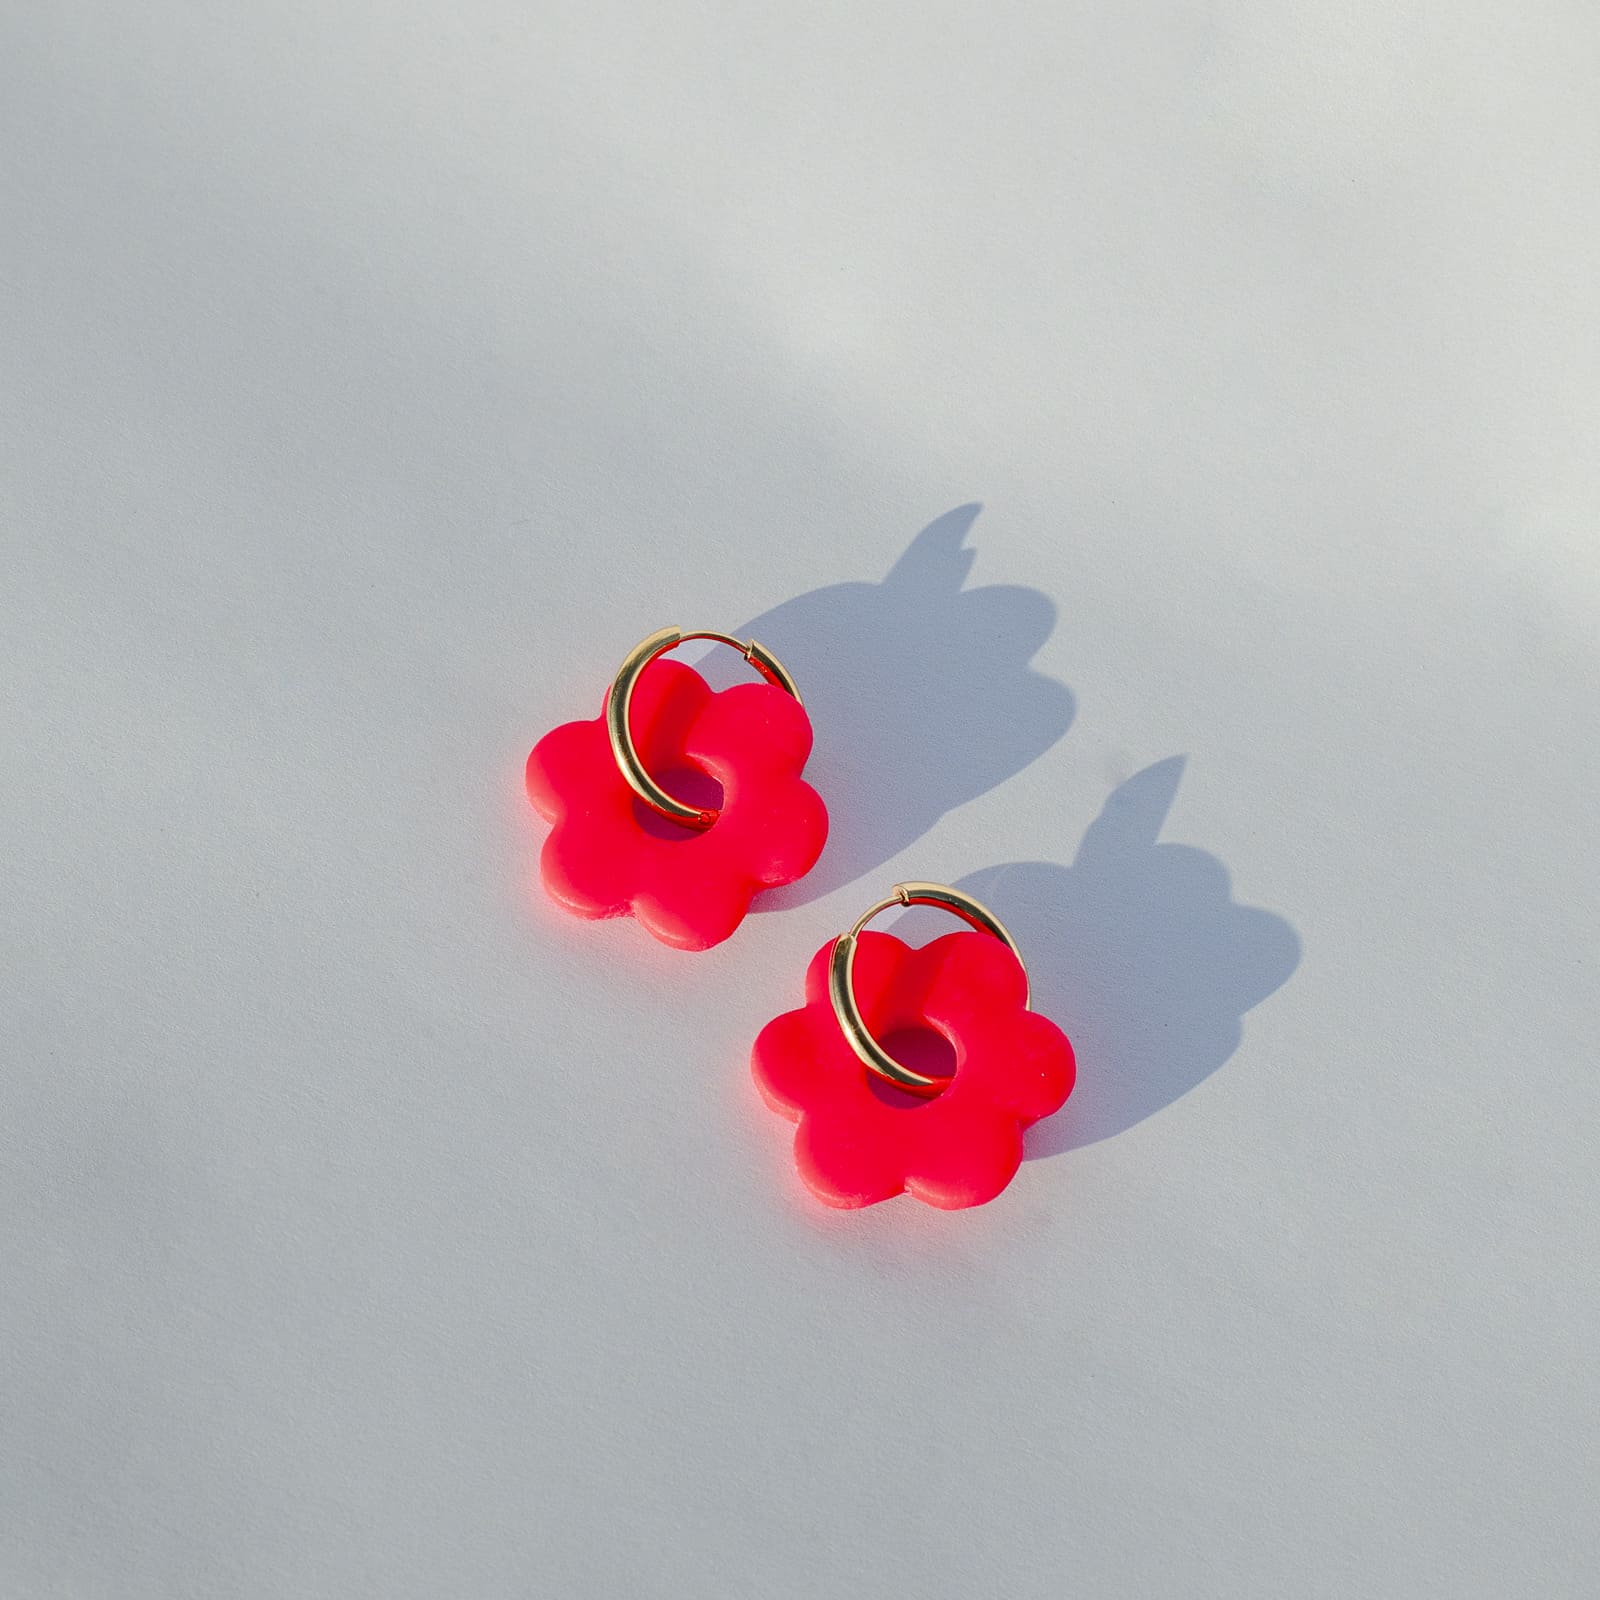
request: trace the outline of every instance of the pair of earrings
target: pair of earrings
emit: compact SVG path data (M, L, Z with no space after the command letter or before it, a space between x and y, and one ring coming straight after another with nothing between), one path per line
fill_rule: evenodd
M754 1041L752 1071L765 1101L797 1125L794 1153L801 1176L822 1201L855 1208L908 1192L930 1205L953 1209L984 1203L1005 1189L1022 1159L1022 1129L1063 1106L1076 1078L1073 1050L1061 1028L1030 1009L1027 974L1015 941L996 917L971 897L945 885L904 882L816 953L805 977L805 1004L772 1020ZM527 763L527 790L536 809L553 824L540 856L543 885L557 904L586 919L633 914L656 939L685 950L705 950L735 932L756 893L793 882L813 868L826 842L829 820L822 799L801 777L814 737L794 679L765 647L718 632L663 629L631 650L610 686L599 718L558 726L536 744ZM699 673L665 654L689 640L713 640L738 650L763 680L714 692ZM929 905L954 914L968 926L917 949L865 925L884 910ZM879 1041L911 1027L933 1030L950 1040L957 1071L932 1077L898 1061ZM695 804L664 788L662 778L684 772L710 775L722 788L721 804ZM911 1099L880 1092L884 1082Z

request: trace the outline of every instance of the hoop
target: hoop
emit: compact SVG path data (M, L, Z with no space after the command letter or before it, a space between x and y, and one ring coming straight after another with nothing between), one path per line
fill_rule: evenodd
M790 675L770 652L754 640L746 642L716 631L685 632L668 627L644 639L627 655L612 683L606 705L605 720L612 753L624 779L639 798L658 813L689 828L704 832L718 819L719 810L694 807L675 798L654 781L645 768L632 739L628 718L636 681L653 659L683 643L696 640L709 640L725 644L739 651L764 679L800 701L799 693Z
M836 1019L853 1051L868 1068L904 1089L931 1097L950 1085L951 1077L929 1077L906 1067L884 1050L867 1029L854 993L853 968L859 935L872 917L897 906L927 905L948 911L978 931L992 935L1008 948L1023 968L1025 1007L1029 1002L1026 968L1015 941L997 917L973 898L947 886L923 882L896 884L892 894L866 911L849 931L836 939L829 964L829 996Z

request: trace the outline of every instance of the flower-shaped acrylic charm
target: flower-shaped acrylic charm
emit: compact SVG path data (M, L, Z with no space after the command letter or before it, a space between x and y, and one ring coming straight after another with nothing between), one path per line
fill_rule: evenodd
M827 838L827 813L820 797L800 776L812 745L812 727L786 673L759 646L710 635L664 630L635 648L612 685L600 717L558 726L538 742L527 761L526 780L531 803L554 824L541 853L541 880L554 901L582 918L633 915L659 940L683 950L703 950L727 938L740 923L755 893L797 880L813 867ZM714 692L696 670L658 656L684 638L713 637L736 645L768 680ZM685 768L697 770L722 786L721 808L705 810L678 799L649 776ZM669 820L646 826L649 811Z
M955 1209L986 1203L1005 1189L1022 1161L1024 1128L1063 1106L1075 1082L1075 1060L1068 1038L1051 1020L1029 1010L1026 971L999 923L967 915L977 904L937 885L899 885L892 903L934 903L956 912L984 932L957 932L915 949L890 934L854 931L822 947L807 969L805 1006L770 1021L755 1041L751 1067L761 1095L774 1110L798 1123L794 1149L799 1172L812 1191L828 1205L853 1209L907 1192L936 1208ZM950 1079L929 1079L898 1065L875 1042L906 1028L933 1028L954 1046L956 1068ZM895 1081L919 1098L883 1091L884 1063L899 1073Z

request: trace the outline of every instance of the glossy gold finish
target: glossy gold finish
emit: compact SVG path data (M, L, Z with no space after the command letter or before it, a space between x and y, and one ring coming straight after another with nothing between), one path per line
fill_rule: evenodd
M645 768L632 739L629 722L632 695L639 676L654 658L688 641L709 640L724 643L739 651L763 678L800 701L799 693L790 675L770 652L754 640L746 642L716 631L685 632L666 627L642 641L629 652L612 683L606 705L606 726L613 755L626 782L643 802L662 815L689 828L703 832L716 821L719 811L691 806L675 798L654 781Z
M910 882L896 885L892 894L866 911L849 931L836 939L829 964L829 994L834 1013L852 1050L870 1070L910 1092L932 1097L948 1086L951 1078L922 1075L898 1062L874 1039L864 1023L854 992L853 967L859 935L872 917L897 906L925 905L948 911L978 931L988 933L1002 942L1023 966L1026 1005L1028 1000L1026 968L1014 939L995 915L970 896L947 886L923 882Z

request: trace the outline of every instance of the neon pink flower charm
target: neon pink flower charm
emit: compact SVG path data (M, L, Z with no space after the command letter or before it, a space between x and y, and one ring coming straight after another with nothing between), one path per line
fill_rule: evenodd
M955 1048L956 1072L948 1087L932 1098L917 1100L885 1093L845 1038L830 1003L827 977L833 940L818 952L807 970L805 1007L774 1018L756 1039L751 1063L757 1086L770 1107L797 1123L795 1157L801 1176L822 1202L852 1209L908 1192L929 1205L952 1210L988 1202L1003 1190L1017 1171L1023 1154L1022 1129L1063 1106L1076 1079L1073 1050L1065 1034L1050 1020L1027 1009L1024 974L1018 959L996 939L979 932L956 932L914 949L888 933L868 932L859 935L853 982L862 1017L876 1040L905 1027L929 1026L944 1034Z
M614 757L603 717L561 725L540 739L527 760L526 785L534 807L554 825L542 849L540 874L548 894L564 908L587 919L633 914L656 939L685 950L703 950L727 938L741 922L755 893L795 881L813 867L827 838L827 814L820 796L800 776L812 745L812 726L800 702L771 683L747 683L714 693L696 670L674 660L653 659L636 680L628 722L637 751L651 773L686 766L699 768L722 784L723 803L717 820L705 831L661 837L642 826L635 809L637 802Z

